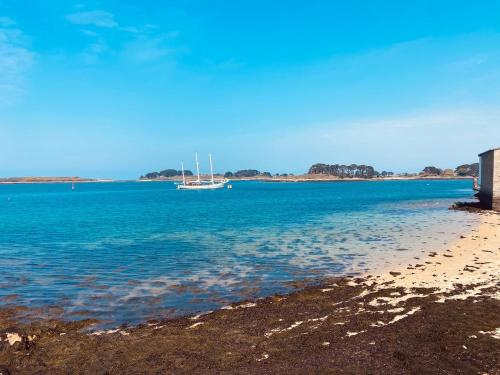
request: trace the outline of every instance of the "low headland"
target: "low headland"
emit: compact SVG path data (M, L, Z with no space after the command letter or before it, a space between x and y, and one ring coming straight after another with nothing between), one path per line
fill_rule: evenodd
M398 264L396 259L391 267L357 277L329 279L316 286L306 286L294 293L236 303L215 311L192 316L161 321L151 321L136 327L121 326L107 331L90 331L93 321L66 322L49 319L21 323L16 317L24 309L11 307L0 310L0 374L70 373L74 374L93 373L124 374L131 373L193 373L197 374L244 373L293 373L466 374L500 374L500 213L470 209L478 224L459 236L454 243L437 252L423 248L410 264Z
M30 177L12 177L0 178L0 184L16 184L47 183L74 183L97 182L108 182L113 180L107 179L98 179L75 177L46 177L40 176L36 177L32 176Z

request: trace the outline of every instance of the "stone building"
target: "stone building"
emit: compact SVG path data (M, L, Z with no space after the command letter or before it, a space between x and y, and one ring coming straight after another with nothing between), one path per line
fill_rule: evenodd
M480 162L480 190L478 195L482 204L485 208L500 211L500 148L495 148L479 154Z

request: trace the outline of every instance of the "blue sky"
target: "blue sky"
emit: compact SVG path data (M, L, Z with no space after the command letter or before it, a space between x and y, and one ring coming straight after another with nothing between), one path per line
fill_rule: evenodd
M181 159L192 169L194 150L202 154L213 152L216 171L252 168L274 172L304 172L313 163L370 163L379 170L416 171L430 164L445 168L476 161L478 152L500 144L500 1L481 1L481 5L468 1L201 1L70 1L0 0L0 176L41 175L76 175L94 177L133 178L148 171L179 167Z

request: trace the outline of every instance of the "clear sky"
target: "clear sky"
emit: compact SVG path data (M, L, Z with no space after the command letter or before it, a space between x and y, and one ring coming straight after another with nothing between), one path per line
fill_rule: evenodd
M301 173L314 163L369 163L379 170L418 171L430 164L446 168L477 161L477 153L500 144L500 2L484 0L358 1L231 0L191 1L125 0L80 1L56 0L0 0L0 176L45 175L78 175L88 177L134 178L148 171L180 167L181 160L192 169L194 151L203 156L212 151L217 171L253 168L265 171Z

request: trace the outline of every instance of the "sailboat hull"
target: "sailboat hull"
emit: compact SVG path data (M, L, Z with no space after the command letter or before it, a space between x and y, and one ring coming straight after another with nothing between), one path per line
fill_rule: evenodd
M178 184L177 189L182 190L211 190L224 188L225 184L225 182L221 182L219 183L215 183L195 185L196 184L190 185L179 185Z
M197 180L190 182L186 182L184 171L184 166L181 162L182 171L183 183L177 186L177 190L211 190L224 188L224 187L228 180L227 179L221 180L216 180L214 179L212 159L211 154L209 154L211 181L204 180L200 180L200 175L198 158L198 154L195 153L196 166L197 176Z

